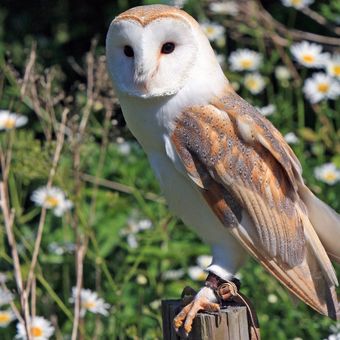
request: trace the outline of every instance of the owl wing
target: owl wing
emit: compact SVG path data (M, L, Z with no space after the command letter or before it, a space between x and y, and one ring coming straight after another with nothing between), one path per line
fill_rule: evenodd
M189 177L200 189L201 194L222 223L247 250L256 259L283 284L306 303L321 313L336 318L339 308L334 286L338 284L334 269L308 217L307 211L299 196L298 189L303 183L301 176L301 166L295 155L275 127L232 90L228 89L224 97L213 100L209 106L194 106L186 110L177 118L171 139Z

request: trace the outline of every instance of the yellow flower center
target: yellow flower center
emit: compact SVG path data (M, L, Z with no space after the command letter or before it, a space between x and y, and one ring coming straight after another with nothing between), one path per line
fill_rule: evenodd
M43 331L41 327L38 327L34 326L32 327L31 328L31 333L33 337L39 337L43 335Z
M338 65L334 65L332 69L334 75L336 76L340 76L340 64L336 64Z
M241 60L241 65L244 69L248 69L253 65L253 61L249 59L245 59Z
M45 203L49 205L49 206L53 208L57 206L59 203L59 202L58 198L51 196L47 196L45 200Z
M315 56L310 54L306 54L302 56L303 61L309 64L314 62L315 60Z
M206 29L207 34L209 35L213 34L215 30L214 27L210 26L209 25Z
M322 93L327 93L329 89L329 87L330 87L328 83L321 83L319 84L318 85L318 91Z
M296 6L300 5L302 1L300 0L292 0L292 5Z
M95 305L96 305L94 301L87 301L83 303L84 308L89 309L95 307Z
M253 89L253 90L258 88L258 84L256 80L254 79L248 79L246 82L246 86L251 89Z
M11 129L15 127L15 119L11 118L7 118L4 123L4 127L7 129Z
M336 180L336 174L333 172L328 172L324 174L324 176L325 180L329 181L333 181Z
M10 320L11 319L9 313L3 312L4 313L0 313L0 324L7 324Z
M199 274L197 278L197 280L202 281L204 281L205 280L207 275L206 274L206 273L202 271L203 272Z

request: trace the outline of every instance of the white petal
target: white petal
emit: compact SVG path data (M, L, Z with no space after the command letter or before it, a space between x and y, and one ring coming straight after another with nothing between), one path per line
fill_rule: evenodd
M197 258L197 264L203 269L207 268L212 262L212 256L210 255L202 255Z

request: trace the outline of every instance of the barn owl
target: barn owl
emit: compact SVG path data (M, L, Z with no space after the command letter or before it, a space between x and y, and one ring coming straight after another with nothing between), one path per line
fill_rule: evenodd
M335 290L338 281L330 259L340 262L340 216L316 197L304 184L300 163L278 130L255 109L234 92L218 63L213 50L197 22L183 10L163 5L151 5L133 8L119 15L112 21L107 36L106 45L108 69L129 128L145 150L171 210L188 225L194 228L202 239L212 246L213 260L207 271L221 282L231 281L249 253L295 295L318 312L334 319L340 318L340 309ZM190 332L194 316L200 309L218 310L216 292L211 285L206 285L198 293L192 302L181 311L175 319L176 328L183 326L186 332Z

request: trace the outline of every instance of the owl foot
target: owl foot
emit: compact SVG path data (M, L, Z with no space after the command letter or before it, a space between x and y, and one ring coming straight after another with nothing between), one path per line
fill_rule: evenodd
M203 287L195 297L192 302L185 306L180 312L174 319L173 323L177 332L182 325L187 336L189 334L192 328L192 324L194 319L199 311L203 310L207 312L219 312L220 308L219 304L211 301L216 299L210 297L214 296L212 290L207 287Z

